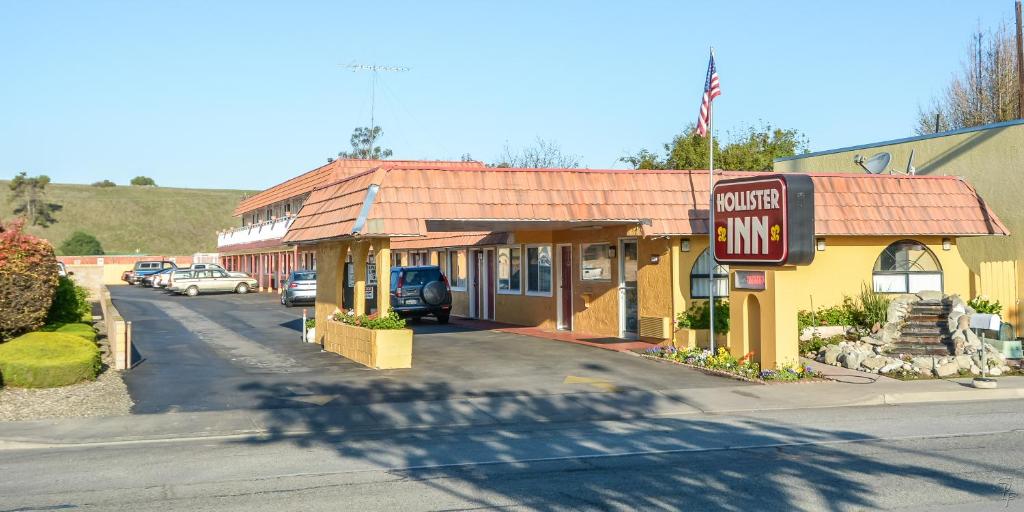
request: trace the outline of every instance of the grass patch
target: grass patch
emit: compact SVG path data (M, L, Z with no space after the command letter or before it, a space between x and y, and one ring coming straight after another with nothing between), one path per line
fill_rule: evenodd
M216 250L216 231L241 224L231 213L246 191L228 190L117 186L108 188L85 185L51 183L46 188L46 201L62 205L62 209L54 214L57 222L46 228L35 226L27 227L26 232L48 239L57 247L75 231L84 231L95 236L108 254L128 254L137 252L156 254L189 254ZM0 194L0 211L10 212L12 208L7 193ZM0 181L0 190L6 190L8 181Z
M45 332L39 331L26 334L0 345L0 383L6 386L33 388L58 387L95 379L101 367L100 351L96 344L80 336L64 332Z

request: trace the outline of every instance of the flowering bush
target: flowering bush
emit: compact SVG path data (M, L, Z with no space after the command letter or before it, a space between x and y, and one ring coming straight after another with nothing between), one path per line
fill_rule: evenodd
M644 355L665 359L692 366L731 373L749 379L779 381L788 381L820 376L810 368L786 366L779 370L771 370L761 371L758 363L752 361L753 353L749 353L737 360L727 349L720 347L715 353L707 349L695 348L679 349L670 347L656 347L645 350Z
M10 338L19 334L39 328L43 325L52 302L57 284L57 266L53 248L48 241L23 233L24 221L16 221L5 225L0 225L0 341Z

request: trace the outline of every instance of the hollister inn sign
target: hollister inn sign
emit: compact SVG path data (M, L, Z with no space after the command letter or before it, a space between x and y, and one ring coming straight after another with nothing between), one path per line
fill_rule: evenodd
M774 266L810 264L814 256L814 196L813 183L809 176L798 174L768 174L763 177L742 178L721 180L714 187L714 258L724 264L767 265Z

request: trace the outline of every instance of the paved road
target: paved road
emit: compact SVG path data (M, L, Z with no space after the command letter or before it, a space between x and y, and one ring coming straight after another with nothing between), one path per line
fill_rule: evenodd
M300 341L301 308L286 309L268 294L198 296L190 298L138 287L111 287L112 298L123 316L133 322L133 342L143 361L125 376L137 413L242 409L265 409L497 396L535 396L608 390L608 385L623 391L741 386L737 381L709 376L688 369L646 361L628 355L566 343L490 331L475 331L455 325L443 326L427 321L415 326L414 369L376 372Z
M219 511L529 509L549 510L608 509L637 510L679 509L698 510L1024 510L1024 410L1021 400L954 404L794 410L734 415L695 415L638 420L496 426L467 429L400 430L353 434L308 433L293 437L270 435L258 438L210 438L0 451L0 510L215 510Z

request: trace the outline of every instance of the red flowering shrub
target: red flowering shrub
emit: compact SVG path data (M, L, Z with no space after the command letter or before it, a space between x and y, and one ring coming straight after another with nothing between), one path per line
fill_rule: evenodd
M52 246L48 241L23 233L23 221L16 221L0 226L0 342L22 333L42 327L53 299L58 280L56 260Z

